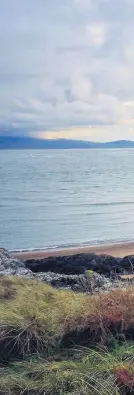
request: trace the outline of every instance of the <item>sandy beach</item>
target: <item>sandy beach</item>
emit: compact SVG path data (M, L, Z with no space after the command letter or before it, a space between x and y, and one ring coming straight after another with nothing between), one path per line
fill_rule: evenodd
M60 249L44 250L17 252L12 252L12 256L15 257L20 258L24 260L33 259L39 259L46 258L52 256L61 256L78 254L87 253L105 254L110 255L117 257L123 257L127 255L133 255L134 253L134 242L130 242L132 243L123 243L99 246L92 246L82 247L72 248Z

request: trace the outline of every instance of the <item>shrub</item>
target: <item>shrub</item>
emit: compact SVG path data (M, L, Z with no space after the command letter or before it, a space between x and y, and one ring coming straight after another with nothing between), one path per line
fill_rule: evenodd
M117 367L114 372L115 378L116 376L117 383L119 387L120 388L121 388L124 393L128 393L128 391L130 391L134 390L134 368L133 368L129 365L125 367Z
M85 273L87 277L92 277L95 272L92 270L86 270Z

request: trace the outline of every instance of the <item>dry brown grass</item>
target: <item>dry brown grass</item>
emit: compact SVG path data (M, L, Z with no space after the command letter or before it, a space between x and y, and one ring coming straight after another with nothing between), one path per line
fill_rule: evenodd
M16 362L7 369L2 368L0 372L0 395L45 395L71 395L111 395L130 394L134 390L133 379L134 373L133 366L133 357L134 351L132 347L120 350L119 344L127 338L134 338L134 288L115 290L111 292L94 295L86 295L55 289L38 281L7 277L0 277L0 362L11 363L12 359L17 361L21 359L21 363ZM70 360L70 352L74 355L75 351L68 351L65 347L79 344L87 346L86 353L82 358ZM94 342L98 350L103 349L103 354L89 349ZM68 359L64 361L58 357L57 362L53 360L59 355L63 356L64 352ZM117 355L105 351L113 348L117 349Z
M123 341L126 337L130 337L134 339L134 288L117 290L107 293L92 296L74 293L69 291L56 290L49 286L34 280L25 280L18 278L2 278L1 282L3 289L3 295L7 288L9 282L14 293L14 297L10 298L1 298L0 305L0 343L2 350L4 346L4 355L0 354L3 358L7 349L12 357L12 350L16 349L19 355L22 355L35 352L50 353L61 344L68 345L70 343L89 345L94 341L98 342L103 341L107 345L113 341L113 336Z
M0 300L5 299L9 300L15 297L16 293L16 290L14 282L10 279L6 277L0 277Z

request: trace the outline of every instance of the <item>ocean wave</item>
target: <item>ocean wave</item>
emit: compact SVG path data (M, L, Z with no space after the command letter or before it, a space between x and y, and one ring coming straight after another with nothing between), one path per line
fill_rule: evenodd
M134 238L123 238L119 237L115 239L106 239L106 238L102 240L103 239L93 239L89 241L78 243L71 243L56 245L48 246L37 248L29 248L11 249L8 251L13 252L34 252L43 251L56 250L69 249L73 249L91 246L101 246L105 245L118 244L122 243L127 244L133 242L134 242Z
M115 201L111 202L101 202L91 203L87 203L88 206L112 206L127 205L133 205L134 207L134 201Z

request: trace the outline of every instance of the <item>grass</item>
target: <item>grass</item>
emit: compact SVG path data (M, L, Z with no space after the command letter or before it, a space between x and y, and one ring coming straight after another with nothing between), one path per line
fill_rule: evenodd
M92 395L102 394L104 395L119 394L117 383L116 375L119 370L122 371L127 368L129 370L132 358L132 352L134 351L134 347L128 347L128 343L124 346L118 348L111 353L100 354L99 352L87 349L78 349L74 350L74 353L79 354L79 360L73 359L74 360L55 361L49 362L39 358L37 359L33 358L26 361L16 363L11 365L10 368L5 369L1 369L0 394L9 394L8 390L10 387L10 394L18 395L22 393L27 394L31 393L38 394L76 394L87 395L94 394Z
M85 273L87 276L88 277L92 277L95 272L93 270L89 270L89 269L85 271Z
M9 300L15 297L16 293L16 287L13 281L9 278L0 277L0 300Z
M49 286L35 280L28 280L12 277L0 277L0 284L0 395L38 395L62 395L66 394L83 395L107 395L128 394L134 392L134 347L131 343L134 338L134 288L117 290L97 295L87 295L60 290L56 290Z

